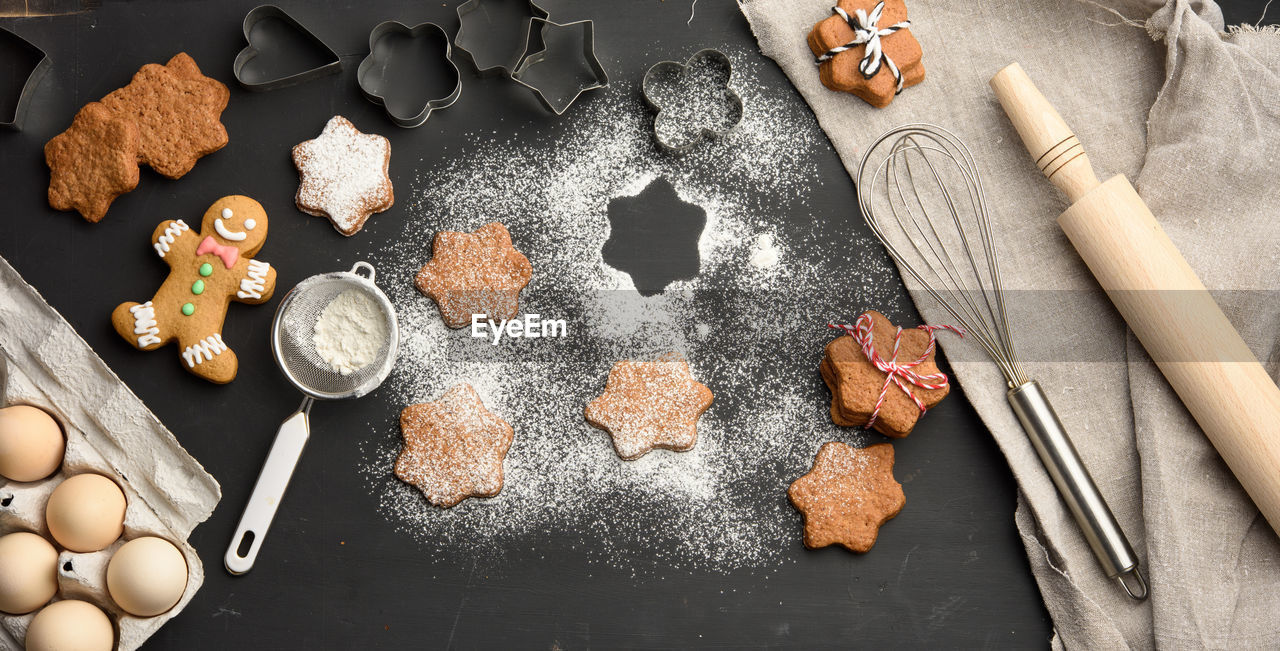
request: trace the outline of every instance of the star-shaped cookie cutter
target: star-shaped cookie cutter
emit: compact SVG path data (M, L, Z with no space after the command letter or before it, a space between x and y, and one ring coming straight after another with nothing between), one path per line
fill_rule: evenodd
M518 50L513 47L504 61L483 68L480 59L497 58L501 53L495 52L479 43L467 43L474 28L468 28L468 24L480 19L492 25L494 15L499 12L509 13L505 8L489 6L499 4L499 0L468 0L457 7L456 11L459 21L459 29L454 39L454 46L470 58L480 76L500 76L510 77L531 51L539 51L543 49L540 32L534 32L532 18L548 19L550 14L531 0L518 3L527 6L527 16L521 19L523 35L523 40L512 45L518 45ZM533 39L536 33L539 39Z
M39 84L51 66L51 61L46 52L9 29L0 27L0 38L10 38L33 57L39 56L38 60L29 72L10 116L0 116L0 128L5 128L20 131L34 90Z
M426 122L432 112L449 107L460 97L462 87L459 69L450 59L452 48L448 36L444 29L433 23L426 22L410 27L397 21L386 21L374 27L369 36L370 54L362 61L357 71L357 82L362 92L368 100L383 107L391 119L399 126L409 128L420 126ZM420 111L413 115L397 114L386 101L385 92L387 65L379 65L379 58L376 54L379 41L393 34L400 34L412 39L435 36L444 43L444 52L441 61L446 64L455 83L453 90L446 96L429 100L425 103Z
M511 76L513 81L532 90L545 107L558 116L562 115L582 94L589 91L607 87L609 79L595 53L593 20L585 20L562 24L534 16L531 20L532 25L541 25L538 31L542 35L545 47L547 29L558 30L576 29L582 31L583 41L583 49L580 56L571 61L562 61L555 58L555 54L549 46L538 52L528 54ZM551 90L547 84L531 82L525 79L530 69L540 66L549 66L561 73L571 70L579 64L584 64L591 70L593 78L592 83L577 86L576 91L570 96L567 92L562 96L550 95Z

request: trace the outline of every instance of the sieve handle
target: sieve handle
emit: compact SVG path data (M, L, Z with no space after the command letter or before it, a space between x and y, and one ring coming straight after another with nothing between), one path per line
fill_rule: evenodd
M231 574L242 575L251 569L309 437L309 412L313 399L309 397L303 401L302 406L281 425L266 461L261 471L224 558L224 565Z

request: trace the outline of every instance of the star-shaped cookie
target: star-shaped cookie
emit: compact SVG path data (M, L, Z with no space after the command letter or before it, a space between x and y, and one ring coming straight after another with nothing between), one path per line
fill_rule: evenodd
M107 95L100 101L118 116L135 122L139 132L138 160L165 177L176 179L182 177L194 167L199 158L223 148L230 139L219 118L229 102L230 91L224 84L203 75L194 60L185 53L178 53L164 65L146 64L136 73L129 84Z
M855 552L865 553L874 545L880 526L897 515L906 503L901 485L893 478L894 451L890 444L884 443L856 449L840 442L827 442L820 448L811 471L791 484L788 490L789 501L804 515L804 546L813 549L839 544Z
M873 74L868 78L860 68L860 63L867 54L867 44L859 44L831 56L820 63L820 79L824 85L833 90L852 93L877 108L883 108L892 102L898 90L898 81L884 59L878 59L879 66L872 65ZM878 38L883 55L893 62L899 70L904 88L920 83L924 80L925 72L922 62L922 49L909 28L904 27ZM843 17L834 13L815 25L808 37L808 44L815 57L822 57L833 50L851 43L856 35L849 22ZM907 8L904 0L884 0L883 10L875 22L876 31L891 29L907 20ZM861 26L872 17L879 0L839 0L837 6Z
M712 404L713 394L706 386L694 380L686 361L675 353L670 353L654 361L625 360L616 363L610 371L604 392L585 407L585 418L591 425L607 431L611 435L617 455L624 460L636 460L656 447L681 452L691 449L696 443L698 418Z
M820 372L832 394L831 417L838 426L865 427L875 409L876 404L883 392L884 398L872 428L888 437L907 437L921 416L920 409L908 394L894 382L885 387L887 375L872 364L852 336L846 334L829 343L820 366ZM883 360L894 360L894 344L897 328L883 315L875 311L868 311L873 323L872 334L873 347ZM896 358L898 363L905 364L917 361L928 347L930 339L929 332L915 328L902 330ZM926 409L931 408L949 394L949 386L931 390L907 384L915 396L919 397ZM909 370L920 375L939 374L933 351L923 362Z
M78 112L71 127L48 142L43 150L51 173L48 195L49 205L58 210L76 210L89 222L98 222L103 218L115 198L134 189L139 181L140 174L137 158L139 136L137 127L132 121L118 118L100 102L90 102Z
M507 422L487 409L474 389L468 384L460 384L451 388L437 401L413 405L403 409L400 420L404 444L393 469L397 477L421 490L432 504L445 508L452 507L468 497L493 497L499 493L503 484L503 462L513 439L513 429Z
M528 259L513 247L509 231L501 223L492 222L471 233L441 231L434 237L432 258L418 272L415 282L418 289L437 303L443 320L449 328L461 328L471 323L473 313L495 320L516 318L519 308L518 295L531 279L532 268Z
M394 203L393 185L388 175L390 152L390 143L384 136L362 133L343 116L334 116L329 120L320 136L296 145L291 153L300 176L300 185L294 201L299 209L314 216L328 217L339 232L347 237L357 233L372 214L389 209Z

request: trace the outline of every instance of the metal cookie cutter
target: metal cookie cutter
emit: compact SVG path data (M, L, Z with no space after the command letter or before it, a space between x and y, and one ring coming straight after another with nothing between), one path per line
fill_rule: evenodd
M531 21L534 27L538 27L544 43L544 49L528 55L511 76L514 81L532 90L541 102L557 116L562 115L584 92L606 87L609 80L594 51L594 21L586 20L563 24L559 24L543 18L533 17ZM563 32L581 31L582 42L580 51L574 51L564 37Z
M397 21L386 21L376 26L369 35L370 54L360 63L357 74L358 84L367 99L384 107L389 117L399 126L409 128L424 124L432 112L452 105L461 95L461 83L459 69L450 61L451 49L450 40L442 28L432 23L421 23L411 28ZM432 59L452 84L452 91L443 96L424 100L413 97L402 97L407 86L411 96L414 88L428 89L418 95L428 95L430 73L396 65L406 53L401 46L419 41L442 48L440 56Z
M339 54L280 7L272 5L261 5L248 12L243 21L242 30L247 46L238 53L233 65L233 73L240 85L250 91L264 91L287 87L340 71L342 66ZM245 70L248 64L262 53L255 44L254 33L258 27L272 21L278 21L300 36L325 57L325 64L281 77L262 79L256 79ZM270 34L260 34L259 43L272 40Z
M741 122L744 110L742 99L731 87L732 67L729 58L721 52L713 49L704 49L692 55L684 64L673 61L662 61L651 67L644 76L642 83L642 93L647 104L657 111L654 121L655 140L663 150L677 154L684 154L705 140L723 137ZM691 85L707 86L712 85L724 89L718 96L707 100L700 96L704 88L693 89L698 94L691 98L688 91Z
M483 76L499 75L510 77L529 52L543 50L541 33L533 29L532 18L548 19L549 13L530 0L468 0L456 8L460 26L454 41L455 47L471 59L478 73Z
M0 27L0 42L9 41L12 47L22 51L27 60L31 62L25 81L14 104L11 115L0 115L0 127L20 131L34 90L42 80L51 65L51 61L43 50L10 30ZM21 70L21 62L12 69Z

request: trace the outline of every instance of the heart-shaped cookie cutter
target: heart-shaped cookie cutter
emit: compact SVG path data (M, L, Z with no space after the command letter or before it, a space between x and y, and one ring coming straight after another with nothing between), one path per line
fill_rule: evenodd
M550 14L531 0L469 0L458 6L456 12L459 19L459 29L454 39L454 46L471 60L480 76L501 76L510 77L531 51L540 51L542 47L540 32L534 30L532 18L548 19ZM524 7L525 16L521 18L523 39L512 43L508 52L497 52L479 42L468 42L481 26L477 21L492 24L494 16L501 13L511 13L510 8L496 5L512 3ZM482 60L487 61L502 59L497 63L483 68Z
M656 111L654 122L654 137L660 148L670 153L683 154L705 141L726 136L741 122L744 112L743 100L732 88L732 66L728 56L715 49L704 49L695 53L683 63L672 61L662 61L650 67L643 78L641 86L642 94L647 104ZM731 122L721 129L704 126L688 142L676 143L664 138L657 124L664 108L658 97L664 84L678 83L688 78L693 67L703 61L709 62L723 71L726 105L731 107Z
M409 128L420 126L425 123L433 111L449 107L460 97L462 87L459 70L450 59L452 50L450 40L446 32L436 24L427 22L410 27L396 21L386 21L376 26L371 32L369 38L370 53L361 63L357 72L357 82L362 92L369 101L384 107L389 117L399 126ZM452 92L443 97L428 100L419 112L413 115L399 115L387 101L383 93L379 92L386 78L387 66L378 61L377 53L379 41L389 36L399 34L415 40L427 36L437 36L444 46L443 61L455 82Z
M12 39L14 43L29 53L33 59L38 56L38 60L31 68L14 104L12 115L0 116L0 128L5 128L20 131L34 90L39 84L52 64L46 52L9 29L0 27L0 38Z
M313 79L340 71L342 67L341 59L333 49L284 10L274 5L261 5L249 11L243 20L242 31L247 45L238 54L233 64L233 74L241 86L250 91L266 91L296 85ZM244 70L250 61L257 57L260 53L253 43L252 33L257 25L267 20L280 20L325 53L328 62L320 66L282 77L263 81L248 81L243 74Z
M528 54L510 77L513 81L532 90L544 106L558 116L562 115L583 93L609 86L609 78L595 54L594 35L594 23L590 19L562 24L542 18L535 17L531 19L532 27L537 27L546 45L546 29L580 29L583 33L583 48L580 58L570 63L563 62L548 58L550 50L547 46L541 51ZM592 72L593 82L589 84L579 84L575 93L565 99L550 96L545 84L531 82L525 79L527 72L532 68L540 65L557 67L558 70L568 70L570 65L576 66L584 63Z

